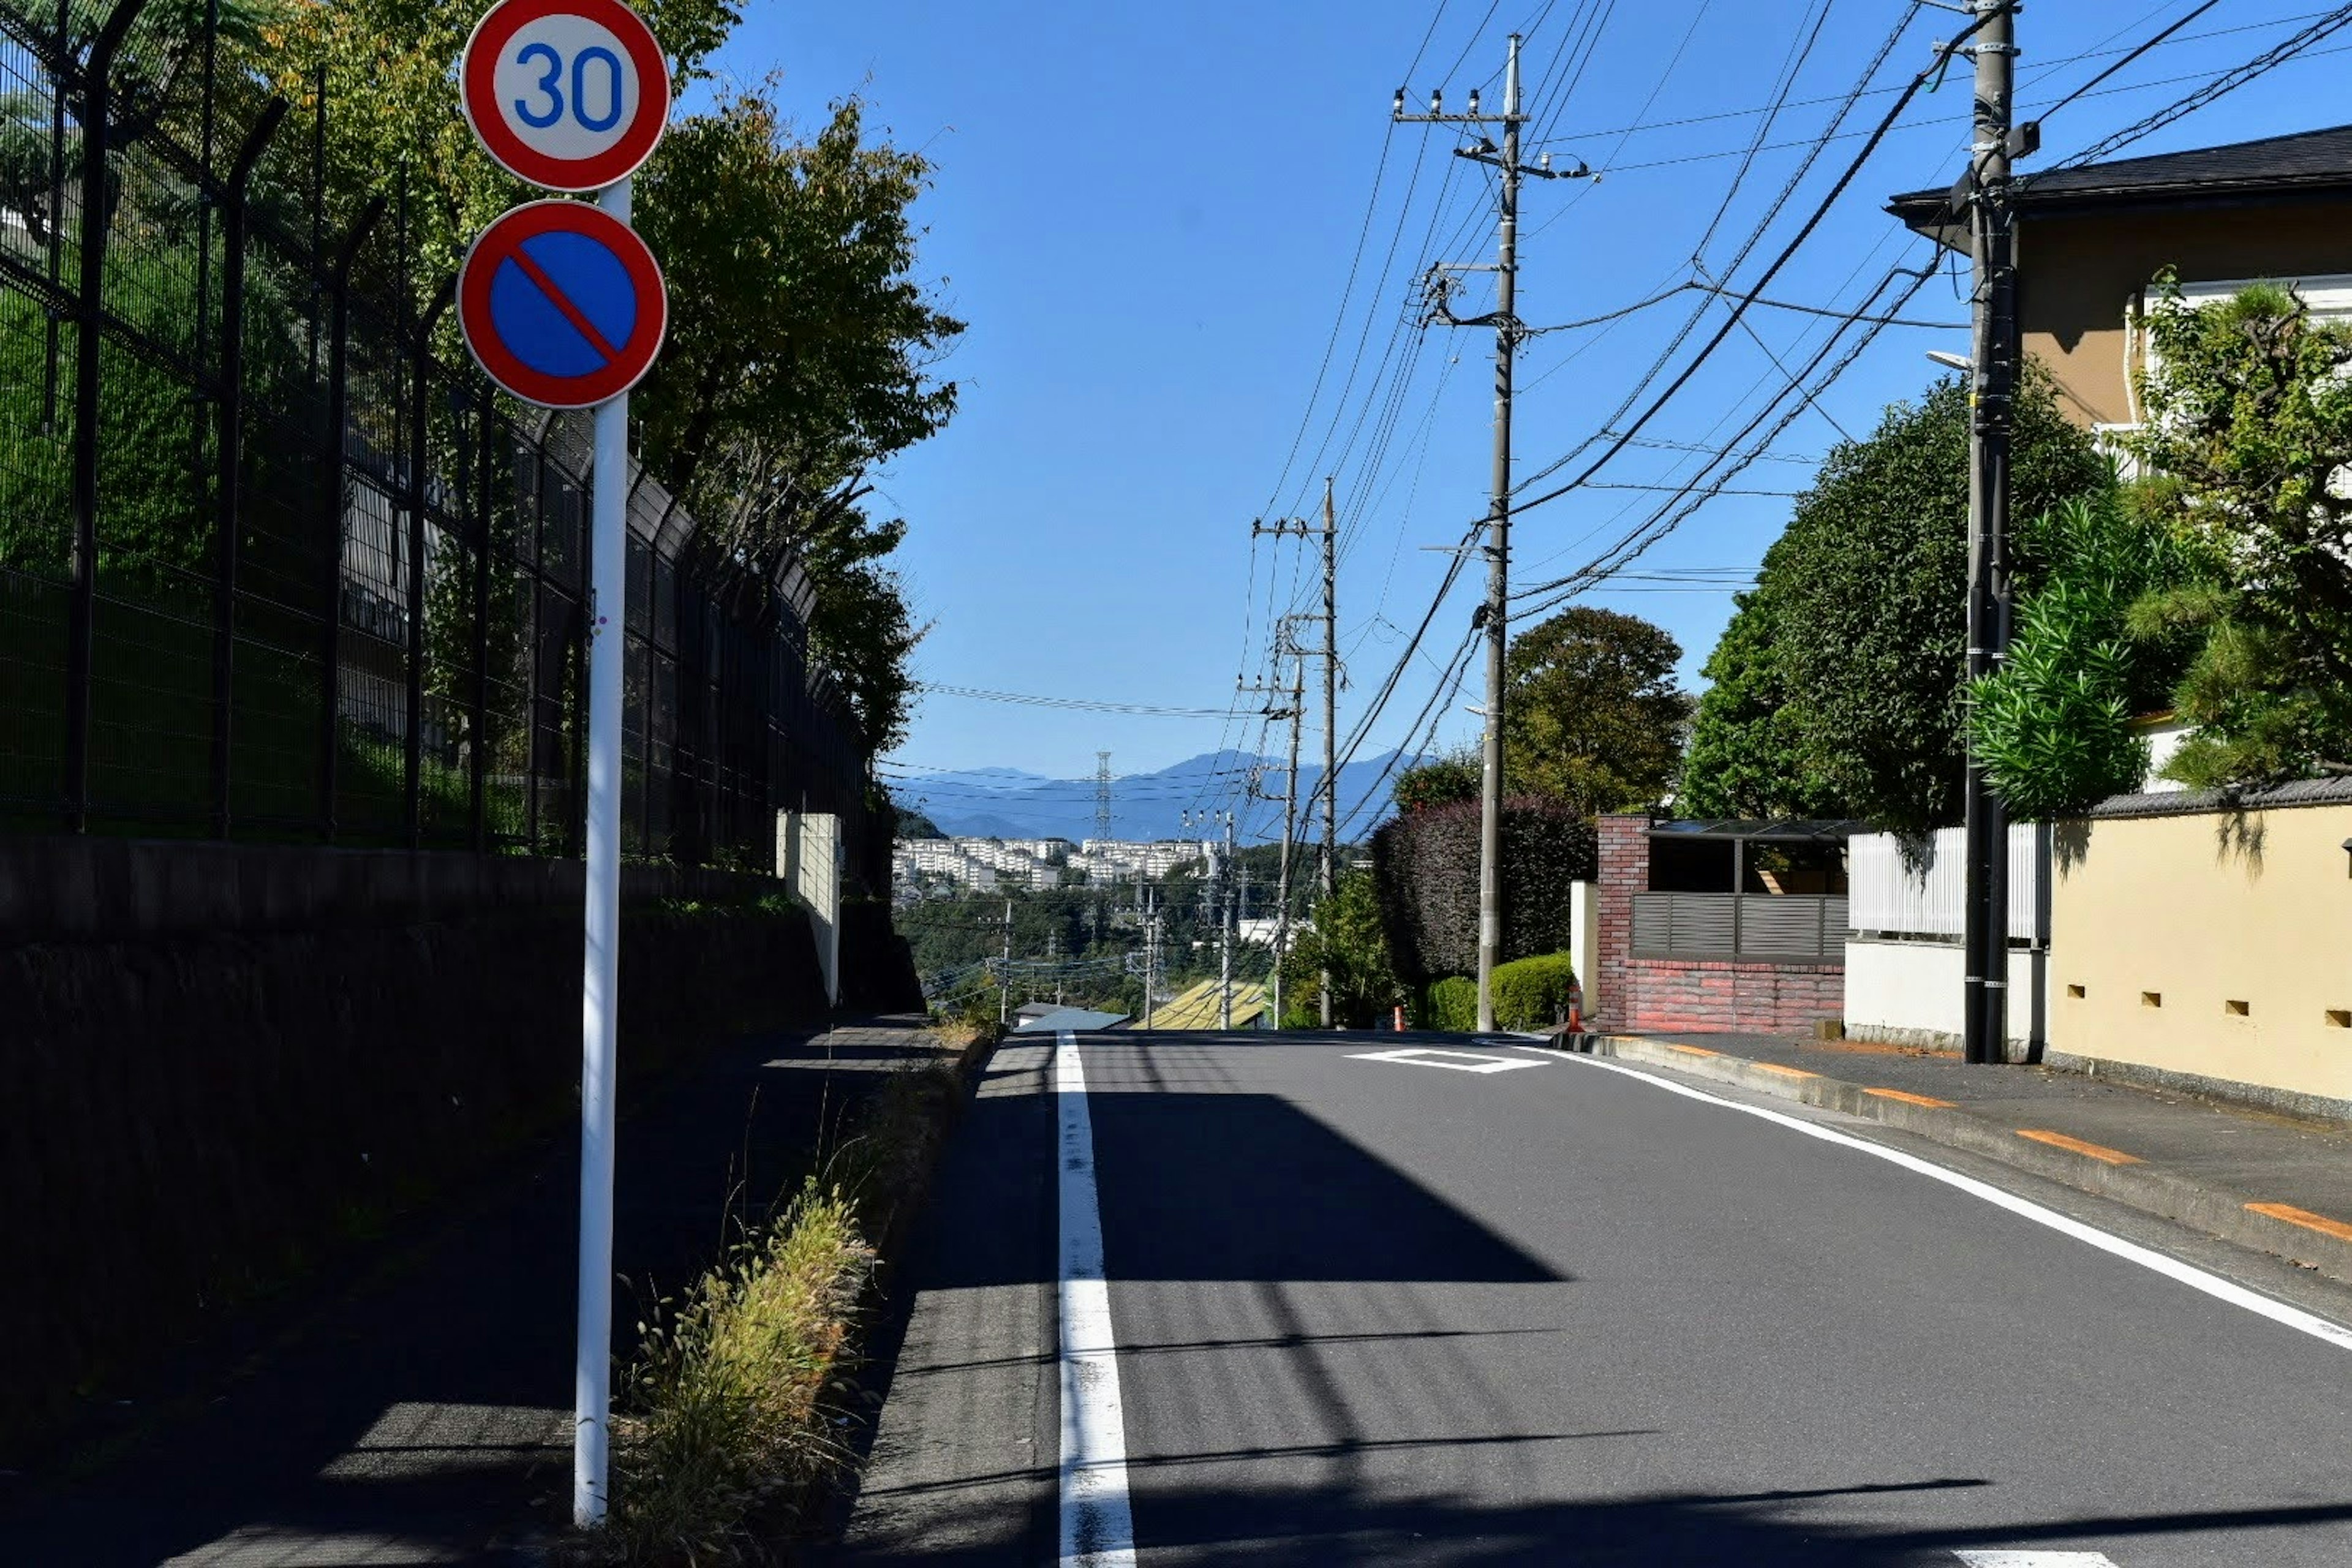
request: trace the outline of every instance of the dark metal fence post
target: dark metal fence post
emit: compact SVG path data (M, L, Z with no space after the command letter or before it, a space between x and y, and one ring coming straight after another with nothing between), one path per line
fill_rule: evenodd
M214 669L215 724L213 744L214 837L225 839L230 836L235 647L235 608L242 525L243 358L247 185L257 161L289 109L285 99L273 99L265 108L236 154L223 195L224 216L222 391L218 405L216 557Z
M473 592L473 647L474 678L470 716L469 797L473 846L478 854L488 850L487 784L488 741L489 627L489 565L492 552L493 492L492 445L496 433L495 410L486 397L476 395L470 399L477 429L473 458L476 523Z
M75 528L68 622L66 783L66 824L73 833L86 832L90 805L89 776L98 552L100 369L105 254L108 231L107 126L110 109L108 80L116 53L146 0L118 0L92 42L83 68L81 201L79 246L79 291L73 485Z
M320 821L322 838L331 844L335 838L340 741L341 611L344 512L343 488L348 407L348 359L349 275L362 242L387 208L387 197L378 194L362 209L332 262L329 281L331 297L322 505L324 542L321 730Z
M428 387L432 335L441 316L454 300L456 282L454 276L444 282L420 321L412 352L411 390L414 405L409 457L409 633L404 767L407 845L413 850L422 847L422 744L425 616L425 567L426 480L429 412Z

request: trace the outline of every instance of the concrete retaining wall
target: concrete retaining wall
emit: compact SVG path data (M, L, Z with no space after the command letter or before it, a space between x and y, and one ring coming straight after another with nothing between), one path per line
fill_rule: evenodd
M1965 956L1958 942L1854 938L1846 942L1843 1012L1845 1032L1852 1038L1955 1051L1960 1050L1964 1005ZM2028 949L2012 949L2010 954L2008 1029L2013 1060L2031 1060L2046 1020L2046 957Z

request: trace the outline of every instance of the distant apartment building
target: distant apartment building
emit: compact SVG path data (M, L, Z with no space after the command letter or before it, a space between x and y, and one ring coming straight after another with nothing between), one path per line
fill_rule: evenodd
M897 840L893 853L893 886L901 902L930 894L996 891L1007 886L1026 890L1045 890L1062 885L1065 869L1076 873L1079 883L1090 886L1118 885L1162 878L1180 866L1204 860L1211 847L1204 842L1088 840L1077 847L1060 838L1008 839L960 837Z

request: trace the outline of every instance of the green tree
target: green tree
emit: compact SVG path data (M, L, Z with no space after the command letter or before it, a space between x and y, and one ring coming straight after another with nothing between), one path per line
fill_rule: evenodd
M2133 608L2152 595L2170 595L2212 581L2208 555L2143 508L2144 489L2131 487L2068 504L2021 530L2043 566L2041 585L2024 597L2011 646L1999 673L1979 683L1969 722L1993 786L2012 816L2036 821L2076 814L2104 796L2137 788L2147 768L2147 746L2132 726L2135 716L2164 706L2193 648L2180 635L2162 629L2134 634Z
M634 395L632 410L646 467L685 501L698 523L691 547L737 585L739 615L761 615L788 558L806 571L809 638L877 752L902 738L912 689L906 661L921 636L888 558L905 537L905 521L867 513L872 467L937 430L953 412L956 389L930 374L962 324L933 308L914 270L919 230L909 211L931 174L922 158L866 141L858 100L837 102L812 136L797 131L779 109L773 81L712 86L694 111L677 115L637 183L633 218L662 261L671 305L665 356ZM451 68L477 12L418 0L355 0L334 5L270 0L261 47L246 62L255 79L304 106L326 85L329 232L338 231L373 193L400 193L408 225L404 276L422 301L453 274L471 237L526 192L488 160L457 111ZM636 0L676 66L680 89L709 77L707 62L740 17L730 0ZM454 322L444 319L444 354L460 357Z
M1314 910L1314 928L1296 932L1281 970L1289 996L1307 999L1318 993L1320 973L1328 968L1335 1021L1348 1027L1372 1027L1403 1000L1403 993L1391 966L1371 874L1351 869L1338 878L1333 893Z
M1679 795L1680 808L1694 816L1831 815L1866 817L1895 829L1921 830L1958 819L1963 779L1969 408L1964 386L1948 377L1916 405L1895 405L1868 438L1837 445L1763 562L1756 592L1743 597L1707 670L1717 685L1700 700ZM2029 371L2016 402L2012 513L2031 518L2112 485L2111 468L2085 433L2063 419L2046 374ZM2040 563L2022 552L2014 564L2022 588L2039 581Z
M1581 605L1548 619L1513 639L1507 653L1504 738L1507 772L1512 789L1566 800L1581 816L1654 803L1664 795L1675 776L1691 703L1674 679L1681 647L1665 630L1636 616Z
M2352 441L2352 326L2315 321L2292 289L2263 284L2201 309L2186 309L2172 288L2148 317L2154 354L2139 383L2147 417L2128 445L2147 470L2150 505L2212 563L2216 576L2146 595L2131 608L2132 629L2145 639L2172 633L2194 636L2198 649L2174 695L2177 712L2198 727L2168 768L2175 778L2205 787L2352 772L2352 489L2344 480Z
M1483 770L1478 751L1466 747L1404 768L1398 773L1391 785L1392 799L1401 812L1411 813L1438 805L1478 799Z

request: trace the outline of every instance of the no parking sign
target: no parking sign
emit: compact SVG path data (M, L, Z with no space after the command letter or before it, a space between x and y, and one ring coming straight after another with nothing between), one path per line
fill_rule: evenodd
M627 391L652 366L667 326L666 290L656 261L632 227L596 207L574 201L547 200L523 205L499 216L476 239L461 269L457 300L461 330L478 363L499 384L529 403L553 408L589 408Z

